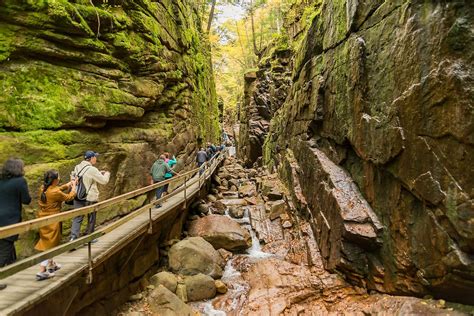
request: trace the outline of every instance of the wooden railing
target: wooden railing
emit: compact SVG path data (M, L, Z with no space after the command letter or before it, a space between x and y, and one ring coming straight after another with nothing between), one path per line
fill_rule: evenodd
M30 267L40 262L79 247L86 243L88 244L89 264L89 273L88 282L92 282L92 272L91 241L100 237L108 233L127 222L131 219L147 211L149 212L150 226L149 231L151 234L152 220L152 210L155 206L184 191L184 202L186 207L187 199L187 188L199 182L199 189L207 178L211 176L219 164L225 157L226 151L215 155L212 159L202 166L186 172L170 179L150 185L92 205L64 212L7 226L0 227L0 239L34 230L50 224L61 222L72 219L77 216L84 215L105 210L109 207L124 201L149 192L168 184L181 183L174 191L141 207L124 217L90 234L48 250L24 259L6 267L0 268L0 279L4 278L18 272ZM201 174L200 172L201 168L205 171Z

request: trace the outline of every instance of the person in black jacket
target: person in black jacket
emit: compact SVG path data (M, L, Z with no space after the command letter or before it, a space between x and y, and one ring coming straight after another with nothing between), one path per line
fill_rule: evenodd
M24 164L22 160L18 159L8 159L4 164L0 174L0 227L15 224L21 222L21 218L22 204L29 204L31 200L26 180L24 177ZM10 264L16 261L16 253L14 243L18 238L18 235L0 239L0 267Z

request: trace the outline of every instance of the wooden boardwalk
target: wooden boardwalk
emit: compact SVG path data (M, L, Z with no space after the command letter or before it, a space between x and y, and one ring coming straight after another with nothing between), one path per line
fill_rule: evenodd
M10 315L19 314L37 304L53 293L60 290L64 286L88 272L88 246L84 246L72 252L64 253L54 258L58 263L62 264L62 268L55 273L55 277L41 281L36 281L36 273L40 270L38 265L28 268L0 281L2 283L7 284L7 288L0 291L0 315ZM138 236L147 233L150 223L149 213L145 212L135 217L103 236L99 238L97 242L91 245L93 264L101 262L119 251ZM211 177L212 173L206 178L199 182L197 176L189 180L187 189L169 198L160 209L152 209L152 221L157 222L164 218L168 213L183 209L185 197L188 201L198 194L202 185ZM67 311L67 306L63 309Z

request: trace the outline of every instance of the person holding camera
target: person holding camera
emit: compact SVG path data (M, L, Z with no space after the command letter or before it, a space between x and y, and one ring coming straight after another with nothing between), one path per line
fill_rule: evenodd
M96 164L99 154L93 151L89 150L85 152L83 161L74 168L73 176L77 179L78 183L77 195L74 201L74 208L76 209L97 203L99 199L99 192L97 184L101 184L104 185L108 183L110 178L110 172L106 171L99 171L94 165ZM83 214L74 218L72 224L70 241L74 240L80 237L80 229L84 216ZM95 231L96 212L88 213L88 221L86 230L84 234L87 235Z
M73 180L63 185L59 185L60 177L58 170L49 170L44 175L43 183L39 193L39 199L38 204L40 209L38 213L39 218L56 214L61 212L63 202L73 200L76 195L76 180ZM39 231L40 238L34 248L39 251L44 251L56 247L60 242L62 234L61 232L62 228L61 222L57 222L41 227ZM40 263L40 272L36 274L37 280L44 280L54 276L54 272L62 267L51 258ZM65 193L65 191L69 191L69 193Z

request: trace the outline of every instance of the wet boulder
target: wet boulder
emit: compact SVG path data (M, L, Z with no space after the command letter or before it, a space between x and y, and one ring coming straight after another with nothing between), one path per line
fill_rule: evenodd
M157 287L161 285L165 287L170 291L174 293L176 292L177 283L178 281L176 276L172 273L166 271L162 271L154 275L150 278L150 282L153 286Z
M231 251L236 251L246 249L251 246L252 242L251 237L248 231L240 226L237 222L225 216L217 215L210 215L192 222L189 227L188 232L190 236L201 236L210 243L217 249L222 248Z
M177 243L171 247L168 255L169 257L169 266L172 271L184 275L193 275L201 273L208 275L214 278L218 278L222 276L222 269L225 264L221 256L210 243L201 237L191 237Z
M220 280L216 280L215 283L217 293L224 294L228 291L228 288L226 284Z
M173 293L163 286L159 284L158 288L154 289L150 294L148 298L148 302L151 312L156 315L169 316L190 316L194 315L193 310L181 300Z
M216 296L216 285L213 278L207 275L201 274L196 274L198 275L188 276L184 278L184 282L186 289L187 297L188 301L197 301L210 299Z

